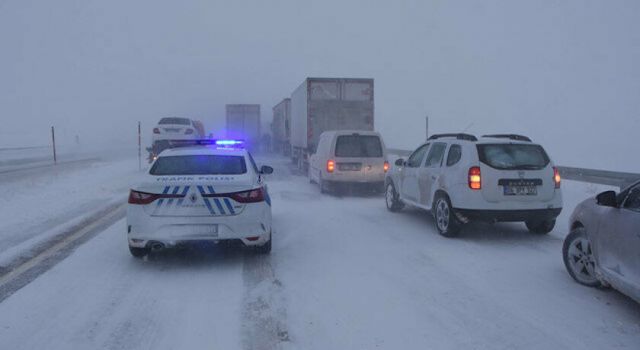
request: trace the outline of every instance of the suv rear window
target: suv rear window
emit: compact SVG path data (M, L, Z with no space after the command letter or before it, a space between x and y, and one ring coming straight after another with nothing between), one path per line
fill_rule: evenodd
M335 155L337 157L362 157L366 158L381 157L383 156L382 145L378 136L347 135L343 136L338 136L336 144Z
M481 144L477 146L480 163L481 162L493 168L503 170L537 170L545 168L549 164L550 160L543 148L539 145L527 144Z
M191 125L191 123L190 119L184 118L162 118L159 122L159 124L163 124L182 125Z
M150 171L150 175L232 175L243 174L247 172L247 167L243 156L209 155L191 155L187 156L167 156L158 158L154 164Z

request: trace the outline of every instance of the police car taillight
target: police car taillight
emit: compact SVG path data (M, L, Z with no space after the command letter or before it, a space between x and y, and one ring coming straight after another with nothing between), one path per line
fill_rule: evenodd
M240 203L254 203L261 202L265 200L264 192L263 187L252 190L243 192L239 192L231 194L231 198Z
M142 192L131 190L130 193L128 201L129 204L133 204L144 205L152 203L152 202L161 197L161 195Z

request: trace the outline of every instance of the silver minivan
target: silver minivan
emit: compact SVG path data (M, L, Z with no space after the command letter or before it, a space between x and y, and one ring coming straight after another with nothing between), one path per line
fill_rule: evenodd
M319 184L322 193L335 189L339 185L364 185L377 192L383 192L385 175L389 168L386 148L380 134L373 131L355 131L343 130L341 131L327 131L321 134L315 154L310 156L309 177L311 182Z

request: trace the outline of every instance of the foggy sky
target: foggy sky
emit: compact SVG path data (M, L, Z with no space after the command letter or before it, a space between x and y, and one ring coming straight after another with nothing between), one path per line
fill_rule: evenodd
M225 103L260 103L265 126L271 118L271 108L309 76L375 78L375 123L389 147L412 148L424 140L424 116L430 115L431 132L467 131L476 134L506 132L525 133L543 144L558 164L640 172L638 133L640 122L640 1L333 1L176 1L0 0L0 146L47 144L48 127L56 125L64 142L78 134L83 141L102 145L135 146L135 123L142 120L146 141L153 125L162 116L184 116L203 120L211 133L222 128Z

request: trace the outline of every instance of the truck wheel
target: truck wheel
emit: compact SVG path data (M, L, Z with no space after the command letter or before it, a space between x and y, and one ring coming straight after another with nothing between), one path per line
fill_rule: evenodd
M550 233L553 229L555 225L556 220L555 219L551 220L536 220L526 221L525 224L528 229L531 233L542 234L546 234Z
M437 195L432 209L432 213L436 221L436 227L441 235L449 238L457 236L461 228L462 224L458 220L454 213L450 202L447 196L443 194Z

